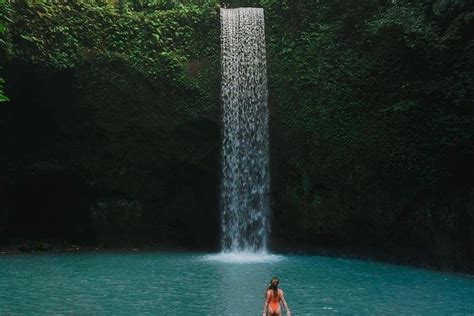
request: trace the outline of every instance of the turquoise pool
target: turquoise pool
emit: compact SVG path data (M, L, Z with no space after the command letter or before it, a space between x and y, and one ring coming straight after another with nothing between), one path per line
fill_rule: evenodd
M474 314L474 278L469 276L434 272L425 270L373 262L312 256L227 256L198 253L134 252L89 252L91 253L12 255L0 256L0 315L21 314L77 314L124 315L128 314L159 315L261 315L264 291L271 277L278 276L293 315L372 314L403 315L443 315L450 314L465 315Z

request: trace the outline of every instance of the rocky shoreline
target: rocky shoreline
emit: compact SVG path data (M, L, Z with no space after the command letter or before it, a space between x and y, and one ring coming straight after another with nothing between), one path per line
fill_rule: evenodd
M29 240L27 241L23 241L16 243L10 243L7 245L0 245L0 255L6 255L30 253L69 253L92 252L96 251L103 252L108 252L123 251L127 252L144 251L155 251L178 252L196 251L213 252L217 251L214 249L195 249L188 247L184 247L168 243L162 243L158 245L150 245L133 247L116 245L118 246L109 246L74 243L63 241L41 240Z

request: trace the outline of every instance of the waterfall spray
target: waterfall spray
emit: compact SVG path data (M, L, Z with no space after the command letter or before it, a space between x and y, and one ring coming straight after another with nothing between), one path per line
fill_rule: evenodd
M268 117L265 35L264 28L264 9L254 8L240 8L238 9L221 9L222 86L221 93L223 112L223 137L221 203L222 225L222 251L227 252L266 252L269 227L268 219L269 211L269 191L270 185L269 164Z

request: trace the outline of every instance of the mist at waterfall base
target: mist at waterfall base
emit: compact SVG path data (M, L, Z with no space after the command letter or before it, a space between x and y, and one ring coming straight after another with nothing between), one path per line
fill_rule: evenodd
M205 254L193 253L160 253L134 252L120 253L92 252L73 254L13 255L0 257L0 315L31 314L80 314L121 315L125 314L194 315L260 315L263 307L263 295L271 277L278 275L281 279L281 285L293 315L322 315L338 313L348 314L421 315L466 315L474 313L474 277L446 274L418 269L372 262L309 256L279 256L265 262L241 263L222 262Z

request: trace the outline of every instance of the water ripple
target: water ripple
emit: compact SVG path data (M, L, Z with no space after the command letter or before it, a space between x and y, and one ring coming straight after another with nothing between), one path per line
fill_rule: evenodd
M142 253L91 253L51 255L22 255L0 256L0 315L64 314L69 315L99 314L104 315L126 315L130 314L151 315L161 314L182 315L196 314L211 315L261 315L265 290L271 277L279 276L286 298L294 315L371 314L396 315L470 315L474 314L474 279L468 276L442 273L365 261L336 259L313 256L282 256L267 254L250 256L246 254Z

